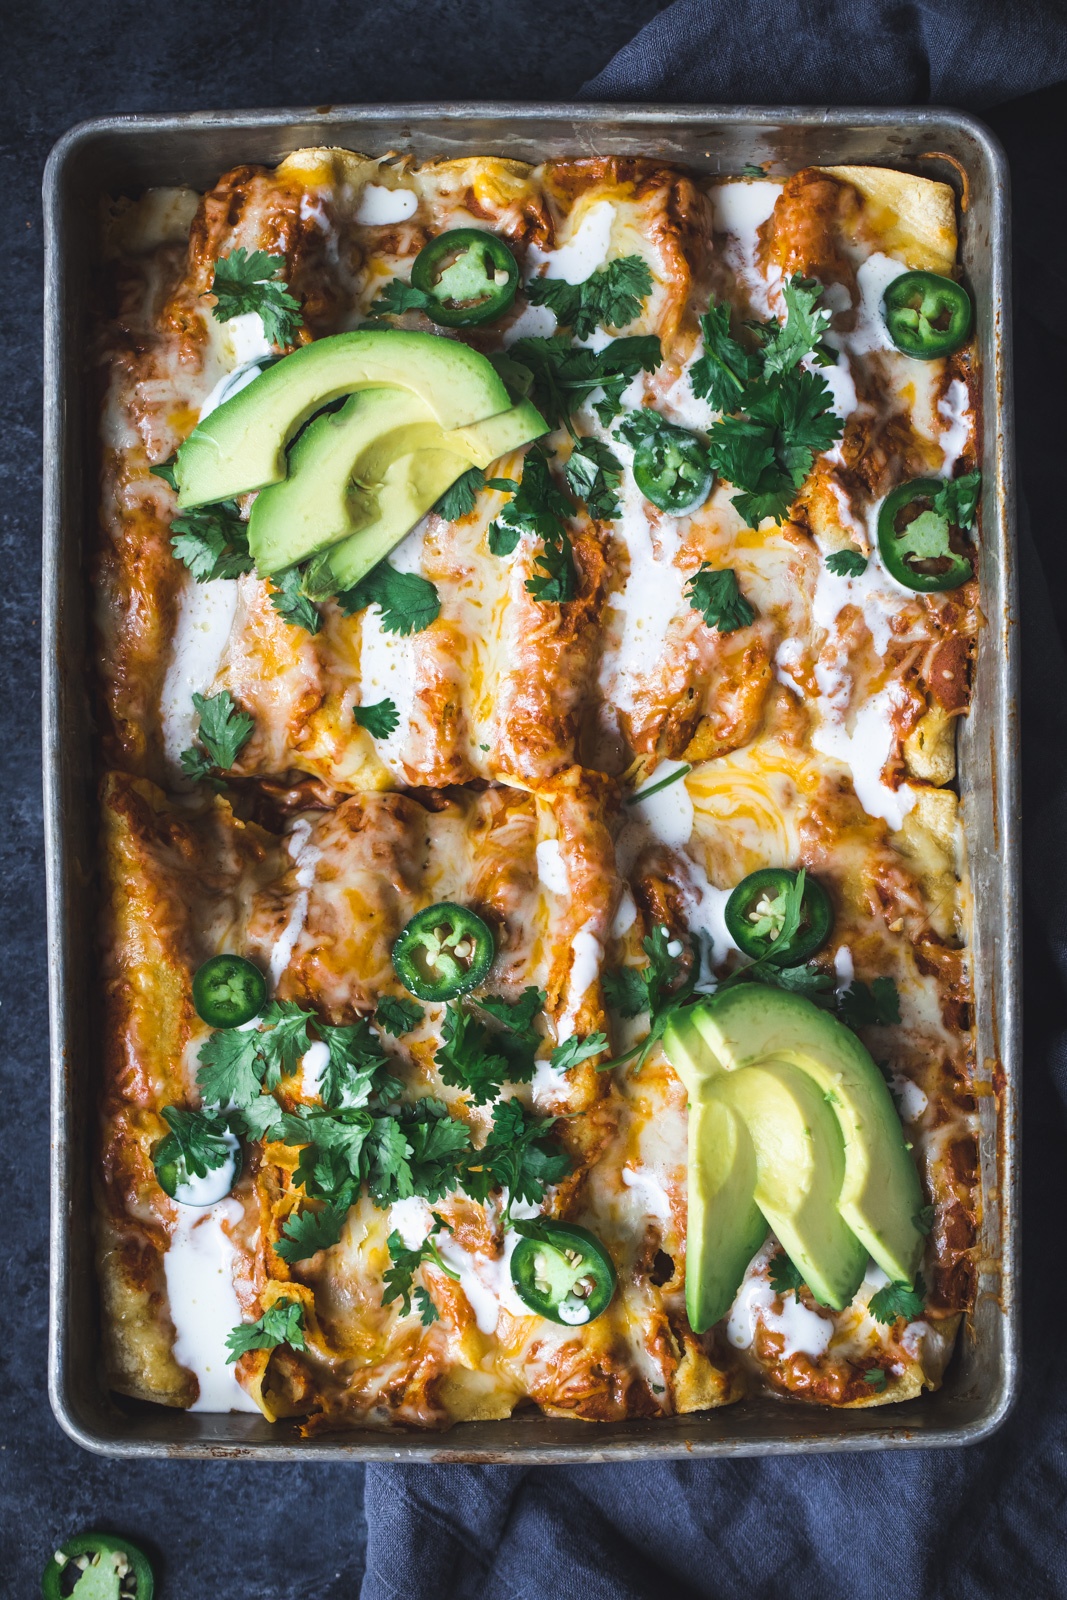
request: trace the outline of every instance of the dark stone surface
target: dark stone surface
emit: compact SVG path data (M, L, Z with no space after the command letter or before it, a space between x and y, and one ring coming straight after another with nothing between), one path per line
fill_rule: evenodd
M0 816L0 1086L5 1114L5 1223L0 1250L6 1309L0 1359L0 1596L20 1599L37 1592L38 1575L55 1543L90 1526L123 1530L159 1556L163 1596L231 1600L337 1600L358 1592L364 1541L360 1469L262 1468L232 1464L113 1462L84 1453L64 1436L51 1415L46 1395L48 1074L38 692L42 246L39 196L42 167L53 142L77 120L106 113L472 97L567 99L659 8L655 0L617 0L607 9L578 5L571 0L379 0L375 3L184 0L180 6L18 0L0 13L0 183L6 219L0 237L0 632L3 644Z

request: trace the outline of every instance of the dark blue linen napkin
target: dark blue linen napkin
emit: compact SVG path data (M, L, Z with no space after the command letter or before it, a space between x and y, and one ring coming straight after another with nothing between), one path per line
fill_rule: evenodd
M969 1450L890 1452L710 1463L530 1469L450 1466L366 1469L367 1564L361 1600L689 1600L993 1600L1006 1595L1051 1600L1067 1595L1067 1363L1061 1353L1067 1321L1067 1254L1063 1245L1067 1135L1067 593L1067 394L1067 209L1061 197L1067 162L1067 88L1004 108L991 119L1007 139L1014 181L1016 384L1020 477L1032 515L1021 519L1025 835L1024 999L1027 1035L1023 1178L1024 1345L1022 1399L995 1438ZM981 108L1067 80L1067 8L1047 0L868 0L679 0L644 29L585 90L596 99L769 103L902 104L922 101Z

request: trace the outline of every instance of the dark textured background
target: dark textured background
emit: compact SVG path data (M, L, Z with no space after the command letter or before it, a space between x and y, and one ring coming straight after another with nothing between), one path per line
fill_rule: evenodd
M69 1442L51 1416L46 1395L47 1239L47 1011L45 989L38 692L42 247L39 192L43 164L56 138L83 118L112 113L469 97L568 99L659 7L655 0L615 0L601 12L572 0L301 0L293 6L274 0L183 0L183 4L10 2L0 6L0 184L5 222L0 234L0 635L6 660L0 681L0 1093L6 1130L4 1231L0 1243L0 1291L5 1299L0 1378L0 1596L21 1600L36 1593L38 1575L56 1541L93 1526L125 1531L159 1558L164 1600L338 1600L358 1593L364 1542L361 1470L178 1462L140 1465L95 1458Z
M0 812L0 1094L6 1115L4 1232L0 1238L0 1281L6 1292L0 1380L0 1597L36 1594L37 1575L54 1543L88 1526L113 1527L141 1540L158 1559L164 1600L341 1600L358 1592L364 1537L359 1469L112 1463L83 1453L67 1440L51 1417L45 1393L47 1269L47 1058L38 720L41 236L38 183L48 150L63 130L84 117L111 112L489 96L538 100L570 97L659 6L656 0L618 0L595 10L574 0L380 0L374 4L185 1L180 7L49 1L34 6L10 2L0 15L0 189L5 201L0 251L0 634L3 646ZM987 114L1009 146L1016 194L1017 337L1021 367L1063 374L1066 241L1063 208L1051 189L1067 167L1067 97L1053 91ZM1019 461L1034 515L1034 532L1053 594L1067 594L1067 544L1062 533L1063 440L1067 414L1060 377L1027 389ZM1027 1461L1027 1431L1053 1378L1049 1340L1030 1341L1023 1405L1004 1434L983 1452L984 1499L996 1526L1006 1499L1031 1501L1034 1515L1063 1515L1062 1462ZM1039 1045L1065 1029L1041 940L1033 940L1027 962L1027 998ZM1031 1338L1064 1311L1063 1275L1030 1256L1026 1298ZM1047 1216L1063 1203L1058 1173L1033 1166L1027 1178L1026 1210ZM1054 1123L1060 1114L1049 1083L1031 1078L1028 1115ZM1031 1595L1053 1593L1029 1566L1025 1540L1017 1555ZM797 1472L833 1477L832 1461L797 1463ZM785 1575L760 1594L798 1593ZM721 1474L746 1479L755 1464L735 1464ZM872 1572L863 1594L884 1592Z

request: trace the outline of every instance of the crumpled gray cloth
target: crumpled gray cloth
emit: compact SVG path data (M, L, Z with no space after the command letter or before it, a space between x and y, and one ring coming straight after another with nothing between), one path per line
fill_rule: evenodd
M361 1600L655 1600L701 1596L727 1600L1043 1600L1067 1595L1067 1363L1062 1354L1067 1306L1063 1180L1067 1127L1067 664L1060 631L1067 618L1067 474L1065 470L1067 341L1067 209L1060 194L1067 165L1067 97L1033 98L996 115L1012 157L1016 226L1017 403L1021 480L1031 508L1032 539L1024 521L1021 550L1026 874L1023 1383L1020 1404L996 1437L968 1450L895 1452L701 1463L558 1468L370 1466L366 1473L367 1563ZM651 22L586 89L596 99L771 103L898 104L927 101L985 107L1067 79L1067 10L1047 0L872 0L680 0Z

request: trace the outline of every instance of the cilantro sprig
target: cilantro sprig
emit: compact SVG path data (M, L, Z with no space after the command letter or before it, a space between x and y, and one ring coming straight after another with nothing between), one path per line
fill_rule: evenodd
M467 515L474 509L479 491L486 485L484 470L473 465L457 478L433 506L433 512L449 522L455 522Z
M300 1058L310 1047L308 1028L314 1016L292 1001L272 1001L265 1010L259 1028L221 1029L212 1033L198 1051L197 1083L206 1104L246 1108L259 1096L261 1088L274 1089L283 1076L293 1072Z
M853 578L861 575L867 570L868 558L862 552L848 547L828 554L825 558L825 566L833 575Z
M379 608L382 631L406 636L423 631L437 619L441 608L439 594L434 584L419 574L400 572L384 559L355 585L336 596L343 615L348 616L376 604Z
M571 1159L550 1133L557 1119L553 1117L539 1117L526 1111L519 1100L507 1099L494 1106L492 1126L484 1144L466 1157L461 1186L471 1198L484 1203L495 1188L505 1189L509 1195L502 1222L507 1226L512 1205L517 1201L533 1204L542 1203L549 1185L562 1181L572 1170Z
M577 285L563 279L542 277L532 278L525 289L531 304L549 307L560 326L570 328L576 339L586 339L599 327L614 329L624 329L640 315L644 299L651 293L653 282L647 263L638 255L618 257Z
M705 561L687 582L685 592L691 607L702 616L706 626L725 634L750 625L756 616L753 607L741 592L735 571L730 567L714 569Z
M914 1288L903 1282L889 1283L874 1294L869 1303L868 1310L873 1319L888 1326L902 1318L910 1322L921 1316L925 1308L926 1287L922 1274L917 1274Z
M622 512L617 490L622 478L622 464L608 445L604 441L583 435L578 438L563 470L568 487L578 500L584 501L590 516L598 520L612 520Z
M258 313L262 319L265 336L271 344L284 347L295 343L303 322L300 303L288 291L288 285L280 278L285 266L285 258L262 251L247 252L242 246L217 260L210 292L217 297L211 314L221 323L247 313Z
M573 1035L552 1050L549 1063L553 1069L562 1073L603 1052L608 1048L608 1040L604 1033L597 1031L585 1036Z
M778 1252L770 1262L769 1273L770 1283L776 1294L783 1296L792 1291L795 1296L805 1282L802 1274L785 1252Z
M304 1310L301 1302L281 1297L258 1320L235 1327L227 1337L226 1344L228 1351L227 1364L235 1363L241 1356L250 1351L264 1349L273 1349L282 1344L301 1351L307 1348L303 1324Z
M437 1308L425 1287L413 1288L414 1277L423 1265L429 1263L456 1282L460 1282L460 1273L446 1263L431 1233L419 1246L408 1247L399 1231L393 1229L386 1242L392 1263L383 1276L382 1306L401 1299L401 1314L406 1316L411 1312L413 1295L420 1312L420 1319L424 1326L430 1326L438 1317ZM432 1215L438 1230L448 1226L436 1212Z
M838 999L838 1015L850 1028L897 1025L901 1020L899 995L895 981L888 977L878 977L870 985L856 980Z
M510 485L512 497L489 527L488 542L491 553L499 557L513 554L521 536L527 535L539 542L533 573L525 582L525 589L540 603L563 603L574 599L577 593L577 581L570 535L565 519L573 514L573 507L553 480L545 457L535 449L524 457L521 481ZM500 487L509 480L499 480Z
M305 590L301 570L297 567L292 567L272 579L270 599L273 608L289 625L300 627L313 636L321 629L321 617L316 606Z
M186 1179L193 1176L203 1179L211 1172L223 1167L231 1157L232 1147L228 1136L231 1132L228 1117L216 1108L187 1110L169 1104L161 1109L161 1114L170 1130L153 1150L153 1160L157 1168L173 1164L183 1171Z
M367 731L376 739L387 739L399 726L400 718L395 702L389 698L385 698L373 704L353 706L353 718L356 724Z
M932 511L963 531L970 529L975 523L981 488L981 473L977 469L957 478L947 480L933 499Z
M491 358L504 382L517 393L532 400L551 428L565 427L574 434L570 418L598 389L603 391L602 398L593 402L594 409L605 427L621 412L623 391L640 370L654 371L663 360L659 338L653 335L618 338L599 351L573 346L567 333L550 337L518 339L507 352Z
M425 1016L425 1009L413 1000L403 996L399 997L384 995L378 1001L374 1017L375 1022L379 1028L395 1036L399 1036L411 1031L420 1025Z
M233 579L253 570L253 562L249 552L247 526L239 517L236 502L225 501L217 504L182 512L170 523L171 545L174 555L183 562L198 583L221 579ZM151 468L154 473L163 477L163 468Z
M636 1058L635 1071L639 1071L662 1036L670 1019L692 996L697 976L696 964L692 963L687 977L682 953L672 954L669 947L673 941L670 931L665 925L656 925L641 943L649 962L642 968L624 967L605 974L603 984L608 1005L624 1017L634 1017L647 1009L650 1017L650 1030L646 1039L623 1054L600 1064L598 1070L608 1070Z
M734 487L733 505L753 528L767 517L781 523L813 465L816 454L830 448L843 432L843 424L832 408L832 392L822 376L801 366L806 357L823 366L834 359L822 340L831 314L816 304L821 290L815 281L795 276L782 287L787 310L785 323L769 322L754 328L758 349L750 351L731 335L728 306L714 306L700 319L705 351L690 369L693 391L723 413L709 430L709 458L714 471Z
M180 763L183 774L194 779L210 778L219 771L229 771L254 729L254 718L237 707L229 690L223 690L214 696L206 697L198 693L193 694L192 701L199 718L197 742L180 753Z

